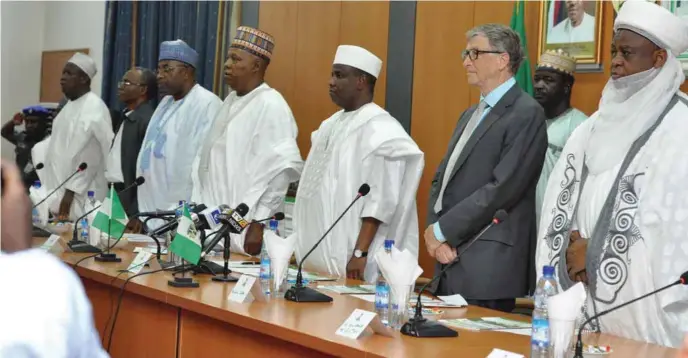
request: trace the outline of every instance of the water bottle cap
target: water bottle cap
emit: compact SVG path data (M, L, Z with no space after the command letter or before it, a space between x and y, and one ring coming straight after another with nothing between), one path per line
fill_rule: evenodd
M545 265L547 266L543 266L543 275L546 276L553 276L554 274L554 268L553 266L549 266Z
M179 206L182 206L184 204L184 200L180 200L179 202Z
M34 180L33 186L36 187L40 188L41 187L41 183L40 180L36 180L35 182Z
M94 191L88 191L87 194L88 197L91 198L95 196L95 195Z
M386 249L390 249L394 246L395 242L394 240L388 239L384 241L384 248Z
M278 227L278 221L273 219L271 219L269 223L269 226L271 230L276 230Z

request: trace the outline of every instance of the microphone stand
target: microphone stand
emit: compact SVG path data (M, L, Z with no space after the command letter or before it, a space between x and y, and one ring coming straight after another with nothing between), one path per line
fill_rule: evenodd
M148 235L153 239L156 244L156 259L159 263L161 268L167 269L176 265L176 263L163 260L161 257L162 253L161 243L158 237L159 232L155 230ZM147 222L152 219L157 219L166 220L166 217L157 217L149 216L143 221L142 225L145 230L147 227ZM168 256L169 254L169 247L168 249Z
M123 260L115 253L111 253L110 250L111 233L112 215L112 201L111 203L110 214L108 218L108 231L107 233L108 237L107 252L101 252L100 255L96 256L95 260L99 262L120 262ZM123 234L123 232L120 236L120 239Z
M683 276L688 277L688 271L682 275L680 279L661 288L641 296L617 306L611 308L603 311L597 314L592 316L583 322L579 328L577 336L577 341L575 347L575 353L574 358L584 358L583 355L582 332L585 326L594 320L609 313L655 294L656 294L674 286L682 284L688 284L687 279Z
M223 257L224 261L223 272L223 276L213 276L211 281L224 282L235 282L239 280L234 277L228 275L232 272L229 268L228 264L230 256L230 235L228 231L229 227L228 225L226 229L222 228L217 235L222 235L224 238L224 253Z
M421 338L438 337L457 337L459 333L435 321L429 321L422 316L422 295L427 287L444 275L446 271L459 261L461 256L488 230L494 225L504 221L507 215L505 211L501 210L496 213L492 221L467 243L464 249L459 253L455 259L446 265L441 271L422 287L418 294L416 304L414 317L402 326L401 333L405 335Z
M202 256L198 264L192 268L193 274L209 274L214 276L218 273L224 270L223 266L211 261L207 260ZM200 235L201 247L204 248L205 246L206 237L205 230L200 230ZM212 232L211 235L217 235L223 229L220 229L213 234Z
M302 267L305 260L324 239L356 202L363 196L360 192L351 203L323 235L313 247L304 255L299 264L295 284L286 291L284 298L289 301L298 302L332 302L333 298L303 285L302 271Z

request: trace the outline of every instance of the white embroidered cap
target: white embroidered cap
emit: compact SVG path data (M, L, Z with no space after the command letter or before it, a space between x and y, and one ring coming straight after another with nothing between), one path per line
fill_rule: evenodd
M89 56L80 52L76 52L68 61L68 63L72 63L78 67L92 79L96 75L97 71L96 65L93 59Z
M677 57L688 49L688 22L678 17L665 8L650 1L636 1L625 1L619 12L614 24L614 31L621 29L626 29L637 33L645 37L660 47L671 51L673 55Z
M382 60L369 51L361 47L350 45L340 45L337 49L333 64L338 64L347 65L363 71L377 78L379 75L382 68Z

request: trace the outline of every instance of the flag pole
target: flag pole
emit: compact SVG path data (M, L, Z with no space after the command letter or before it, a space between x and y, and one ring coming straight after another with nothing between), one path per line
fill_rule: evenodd
M112 218L113 214L114 198L114 188L113 183L110 183L110 192L109 190L110 205L108 219L108 225L107 234L108 238L106 251L95 257L95 260L101 262L120 262L123 260L115 254L110 252L111 230Z
M186 277L186 271L191 269L194 266L186 264L189 262L180 256L182 258L181 263L181 277L177 276L177 272L173 272L173 279L168 281L168 285L173 287L186 288L196 288L200 287L199 282L193 280L193 277ZM180 224L188 214L188 207L185 201L182 208L182 215L177 218ZM175 255L175 254L172 248L172 239L169 246L168 244L168 255ZM179 233L180 229L179 224L177 227L177 233L175 233L175 237Z

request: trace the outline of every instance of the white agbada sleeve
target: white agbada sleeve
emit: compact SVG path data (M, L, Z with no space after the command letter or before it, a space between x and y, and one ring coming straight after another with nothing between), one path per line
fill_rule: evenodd
M65 184L65 188L72 191L77 194L85 195L87 191L93 187L93 181L99 173L104 172L105 164L114 135L109 112L101 102L88 100L84 105L80 119L85 120L87 124L86 132L82 135L85 140L83 145L74 154L73 161L75 170L81 162L86 163L88 166L86 170L76 175ZM100 150L91 150L96 148Z
M284 200L292 177L289 172L281 172L269 182L265 193L260 198L255 211L253 218L259 220L269 217L276 212Z
M4 275L3 280L6 289L0 297L0 357L25 358L47 357L56 358L94 358L109 357L102 347L94 324L91 304L77 275L67 266L52 255L40 249L33 249L11 254L0 255L0 272L4 274L22 269L23 275ZM28 276L39 280L26 281Z
M390 223L398 205L402 187L405 170L404 160L396 160L375 155L368 158L364 159L362 169L364 174L368 172L366 182L370 187L370 192L364 199L363 209L360 215L361 218L372 217L386 224Z
M177 200L191 200L193 188L193 182L191 173L195 159L200 150L216 116L222 105L222 101L215 96L215 100L210 100L205 107L199 108L193 114L193 120L189 120L184 123L181 131L177 134L186 139L178 141L181 144L173 148L174 153L167 154L167 158L175 158L175 162L167 165L168 171L167 176L168 184L168 189L173 192L165 195L169 198L179 198ZM191 152L196 154L193 155L187 154Z

